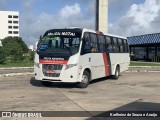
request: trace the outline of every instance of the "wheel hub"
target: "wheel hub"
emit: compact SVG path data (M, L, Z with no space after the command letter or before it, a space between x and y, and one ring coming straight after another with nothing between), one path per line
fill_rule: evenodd
M82 79L82 83L87 83L88 82L88 78L87 75L83 75Z

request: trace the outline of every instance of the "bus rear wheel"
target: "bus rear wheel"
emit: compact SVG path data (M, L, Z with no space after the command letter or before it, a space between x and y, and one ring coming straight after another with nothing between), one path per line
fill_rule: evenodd
M52 82L45 81L41 81L42 85L47 86L45 87L49 87L52 86Z
M87 88L89 84L90 79L90 75L88 71L85 70L82 77L82 81L76 85L80 88Z
M117 80L118 80L118 79L120 75L120 68L121 67L117 66L115 72L115 73L112 77L112 79Z

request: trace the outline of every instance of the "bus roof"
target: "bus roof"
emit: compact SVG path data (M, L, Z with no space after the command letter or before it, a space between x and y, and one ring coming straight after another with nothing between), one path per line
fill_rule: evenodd
M91 32L96 33L97 31L89 29L85 28L75 27L65 27L67 28L62 28L56 29L58 28L54 29L51 29L47 31L58 30L64 29L62 30L67 29L73 29L80 30L84 32ZM107 35L108 36L120 38L124 39L128 39L125 37L116 35L107 33L104 33L100 31L97 32L103 33L103 35Z
M80 29L84 31L85 32L92 32L96 33L97 31L85 28L71 27L68 28L71 29ZM121 36L107 33L103 33L102 31L103 34L109 36L116 37L124 39L128 39L125 37ZM101 32L100 30L99 32ZM66 29L67 29L67 28L66 27Z

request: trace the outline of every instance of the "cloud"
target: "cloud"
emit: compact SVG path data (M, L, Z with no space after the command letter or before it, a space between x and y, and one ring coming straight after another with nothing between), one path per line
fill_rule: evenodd
M24 9L29 10L32 8L34 0L26 0L28 1L23 4Z
M27 43L28 44L33 44L36 42L40 35L44 34L45 31L50 29L57 28L74 27L83 27L87 28L94 29L94 17L95 16L86 18L86 14L82 14L81 6L77 3L76 3L72 5L66 5L62 8L61 8L57 14L49 14L44 12L39 15L34 15L30 12L29 12L25 14L21 15L21 27L20 25L21 32L20 34ZM30 5L30 9L32 8Z
M125 15L121 17L118 21L114 23L110 23L109 26L109 32L120 35L128 36L144 34L152 33L156 32L160 32L160 28L159 27L160 23L158 22L160 19L160 1L158 0L147 0L142 4L133 4Z
M96 0L80 0L85 7L86 5L85 11L86 15L91 16L95 16L96 4Z
M60 10L60 15L61 17L65 17L65 18L69 17L73 15L79 14L81 11L80 5L76 3L77 4L71 5L73 6L66 5L65 7Z

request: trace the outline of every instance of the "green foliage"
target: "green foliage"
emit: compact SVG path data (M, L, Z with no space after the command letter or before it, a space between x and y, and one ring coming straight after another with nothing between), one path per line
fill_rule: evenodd
M3 64L6 60L6 55L2 47L0 47L0 64Z
M10 61L13 62L18 62L23 60L24 58L23 54L28 52L28 48L26 44L24 43L20 37L6 37L6 38L2 40L2 44L6 55L9 57L14 58Z
M27 53L29 49L28 48L26 44L24 42L21 37L15 37L15 41L21 46L24 53Z
M31 51L30 54L30 61L33 61L34 60L35 52L36 51Z
M13 59L15 62L18 61L22 61L23 59L23 51L21 47L19 47L21 46L17 44L14 48L14 53L11 55L13 55Z
M24 54L24 58L23 62L33 62L34 60L35 51L30 51L26 54Z
M33 62L16 62L14 63L10 63L0 64L0 69L2 66L2 68L15 67L33 67Z
M2 44L4 47L8 45L8 43L11 43L16 42L16 44L20 45L20 46L22 49L23 53L27 53L29 49L28 48L26 44L24 42L21 37L7 37L2 40Z

